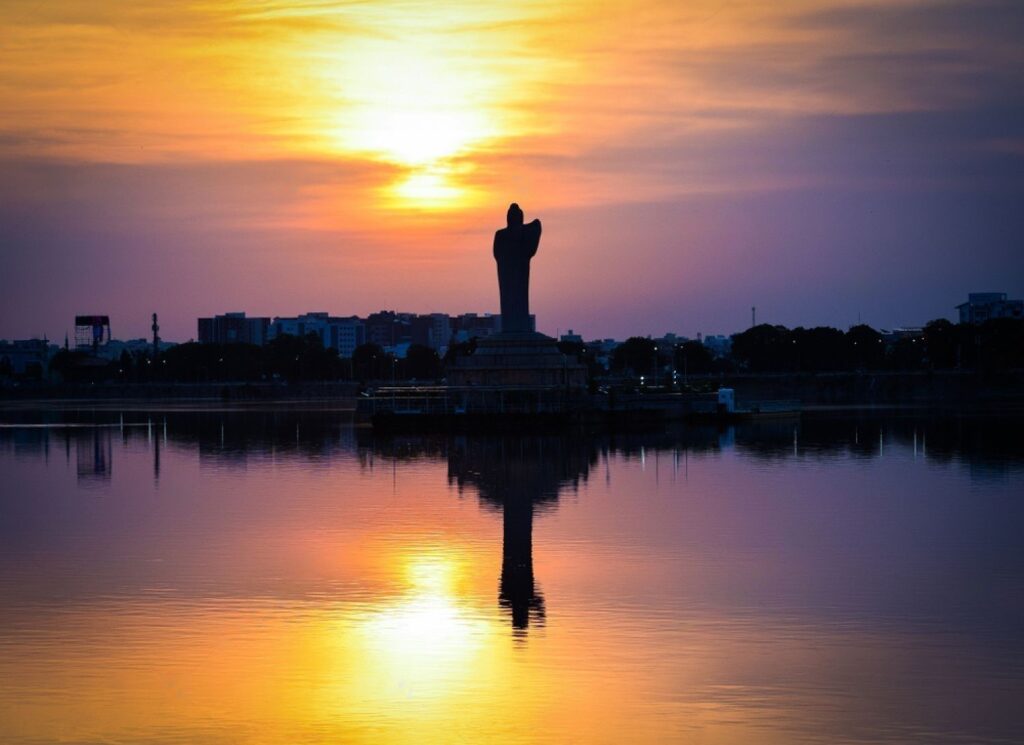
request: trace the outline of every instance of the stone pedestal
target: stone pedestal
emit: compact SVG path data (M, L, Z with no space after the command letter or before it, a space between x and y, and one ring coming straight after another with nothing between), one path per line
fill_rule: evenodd
M583 390L587 384L586 366L573 357L562 354L553 338L534 332L501 333L478 340L476 350L473 354L457 358L447 369L447 381L450 386L476 386L514 389L558 387Z

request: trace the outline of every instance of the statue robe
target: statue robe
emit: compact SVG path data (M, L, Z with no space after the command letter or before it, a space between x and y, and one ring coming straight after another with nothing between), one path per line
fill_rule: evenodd
M536 219L529 223L519 226L512 226L496 231L493 252L497 265L503 333L518 333L531 331L529 307L529 279L530 261L537 251L541 234L541 223Z

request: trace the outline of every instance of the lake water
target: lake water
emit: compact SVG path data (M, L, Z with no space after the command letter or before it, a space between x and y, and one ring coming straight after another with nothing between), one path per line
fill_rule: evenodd
M997 743L1024 742L1024 445L1020 421L878 416L804 417L803 421L614 437L379 437L353 429L345 412L110 411L5 412L0 441L0 743L26 743L844 743L848 742Z

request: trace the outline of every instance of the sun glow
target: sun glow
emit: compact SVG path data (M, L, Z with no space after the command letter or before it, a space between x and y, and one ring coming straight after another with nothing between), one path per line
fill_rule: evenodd
M360 695L376 699L419 699L442 702L478 673L485 651L496 632L493 624L474 614L459 594L461 568L452 556L427 554L408 558L404 577L409 588L395 602L368 617L358 627L359 646L374 662L365 669L373 671L360 681Z
M453 178L449 169L434 167L423 170L413 170L407 178L391 186L389 190L391 196L400 203L428 208L450 208L467 206L471 198L471 190L458 184L457 180Z
M464 182L464 173L454 162L470 160L474 153L522 131L521 121L513 121L517 88L533 63L509 62L509 56L495 53L510 46L507 18L470 7L457 10L450 19L433 15L408 18L406 6L386 5L370 11L374 34L349 40L344 45L326 47L310 61L334 112L326 111L325 147L407 168L406 175L390 186L387 197L399 206L434 208L465 206L472 192ZM462 34L467 17L482 24L493 24L488 30Z
M486 108L486 77L465 69L454 59L444 57L434 42L420 40L411 47L405 42L370 42L363 50L352 52L355 56L342 88L345 97L353 102L339 111L331 136L340 148L411 169L407 178L392 186L391 193L400 204L416 207L459 206L467 191L458 184L446 162L502 134L502 125Z

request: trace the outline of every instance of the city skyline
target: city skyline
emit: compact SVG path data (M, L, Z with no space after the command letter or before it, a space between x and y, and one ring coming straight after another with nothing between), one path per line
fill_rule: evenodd
M859 318L845 325L834 325L825 323L785 324L760 316L761 311L754 306L746 308L746 323L732 329L701 329L688 333L675 328L633 329L619 335L585 332L572 326L557 326L547 329L537 320L537 330L550 332L556 336L568 334L591 340L611 339L620 341L632 337L659 338L663 336L677 336L682 339L690 339L702 336L730 336L751 328L753 321L792 328L830 327L845 330L861 324L880 330L920 328L930 321L944 319L957 323L957 305L952 306L954 312L936 315L915 323L896 323L873 325ZM205 316L193 317L191 333L181 338L171 336L165 333L162 319L160 337L162 342L182 343L190 341L202 341L199 328L204 320L240 315L250 321L264 319L272 326L279 322L289 322L317 316L326 316L333 320L356 320L363 322L369 317L381 314L427 318L433 316L444 316L453 321L462 317L478 317L482 319L500 319L500 311L472 310L456 312L404 310L400 308L378 308L366 313L335 312L330 310L308 310L296 313L255 313L244 310L224 310ZM66 335L74 347L75 324L73 318L64 331L56 335L29 332L13 334L0 338L4 340L25 339L45 339L52 344L60 344ZM125 341L152 338L151 325L138 333L124 332L115 333L114 328L122 326L114 319L110 322L112 340ZM991 293L969 293L986 295L993 294L1007 296L1004 292ZM147 322L152 325L152 313Z
M1024 54L1019 43L1024 11L1016 2L824 2L680 4L646 1L617 5L519 3L499 10L466 3L387 2L356 4L266 2L257 9L217 2L183 8L159 3L9 3L3 12L7 39L0 57L0 249L7 281L0 306L0 339L42 334L61 339L75 313L107 313L123 337L147 336L149 313L159 312L165 338L191 338L196 318L235 309L262 316L318 309L363 315L384 308L447 312L498 310L490 251L493 227L513 200L546 226L531 303L542 331L570 327L587 336L623 337L632 333L728 333L747 327L751 305L765 321L787 325L913 325L948 316L966 292L996 290L1024 296L1024 178Z

